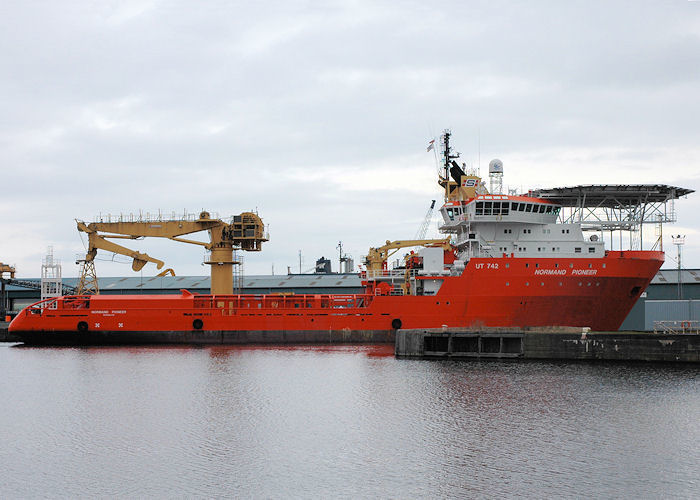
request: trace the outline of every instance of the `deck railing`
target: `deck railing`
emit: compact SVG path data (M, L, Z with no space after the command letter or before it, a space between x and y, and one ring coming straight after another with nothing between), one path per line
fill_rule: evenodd
M392 269L390 270L366 270L360 272L360 278L363 279L391 278L398 278L403 280L406 276L406 269ZM415 269L410 269L408 272L408 277L413 277L417 276L419 270Z
M665 321L654 321L654 333L671 334L696 334L700 333L700 321L696 320L685 320L681 321L675 320L667 320Z

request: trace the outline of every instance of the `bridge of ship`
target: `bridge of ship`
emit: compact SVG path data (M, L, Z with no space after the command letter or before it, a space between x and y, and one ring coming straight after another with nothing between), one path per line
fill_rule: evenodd
M523 196L499 195L478 195L477 197L464 201L447 201L440 210L445 223L440 229L445 233L455 232L462 222L485 222L500 221L542 223L550 223L555 221L560 213L561 207L551 201Z
M661 249L661 224L677 221L674 200L695 192L691 189L667 185L583 185L568 187L533 190L522 196L506 195L481 195L466 201L448 201L441 209L445 223L439 228L446 233L460 233L466 225L482 222L504 222L546 224L577 224L585 231L610 232L610 242L612 250L613 233L619 233L619 248L623 250L623 231L629 235L629 250L643 250L643 225L655 223L657 240L652 247ZM463 242L458 238L458 244Z

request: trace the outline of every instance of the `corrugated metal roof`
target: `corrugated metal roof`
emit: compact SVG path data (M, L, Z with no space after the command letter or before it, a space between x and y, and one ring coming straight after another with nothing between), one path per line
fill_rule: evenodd
M678 284L678 269L661 269L653 279L651 283L654 284ZM700 270L696 269L681 270L681 283L686 284L700 284Z
M327 288L348 287L361 288L361 280L357 274L340 275L336 274L295 274L286 276L274 275L257 275L245 276L245 288L260 289L293 288ZM174 290L185 289L206 290L210 289L210 278L206 276L183 276L145 277L136 276L132 277L107 277L99 278L99 288L106 291L133 290ZM659 285L677 284L678 274L677 269L661 269L650 283ZM681 272L683 284L700 284L700 269L688 269ZM77 286L78 278L63 278L63 283L73 287ZM14 285L7 284L6 291L25 291L30 289ZM39 278L23 278L23 281L40 282Z
M344 287L361 287L361 280L357 274L349 275L327 274L310 274L308 275L290 275L283 277L279 275L252 275L244 277L244 288L263 289L288 288L334 288L340 284ZM98 278L98 283L101 290L109 291L128 290L165 290L198 289L208 290L210 286L210 276L183 276L145 277L135 276L133 277L104 277ZM63 278L63 284L73 287L77 286L78 278ZM29 290L26 288L14 285L7 285L6 290L11 291ZM26 278L22 280L39 283L41 279L35 278ZM337 281L341 275L344 282Z

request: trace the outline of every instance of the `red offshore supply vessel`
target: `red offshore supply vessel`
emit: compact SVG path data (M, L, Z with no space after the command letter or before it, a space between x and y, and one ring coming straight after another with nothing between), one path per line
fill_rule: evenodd
M642 250L642 224L676 220L672 201L694 191L666 185L598 185L531 191L525 194L499 194L503 168L498 159L490 162L491 192L475 171L469 172L455 161L460 155L450 148L450 132L445 130L438 145L440 160L439 182L445 193L445 201L440 210L445 240L411 240L391 242L369 251L362 274L363 294L193 294L183 289L179 295L80 295L56 297L37 302L21 311L8 329L27 344L244 343L392 342L397 329L455 327L587 327L595 331L616 331L665 260L660 235L656 245L660 250ZM391 251L410 246L421 246L391 270L386 263ZM640 249L622 250L622 232L629 232L630 247ZM619 232L620 249L611 249ZM605 248L604 236L608 234L610 249Z

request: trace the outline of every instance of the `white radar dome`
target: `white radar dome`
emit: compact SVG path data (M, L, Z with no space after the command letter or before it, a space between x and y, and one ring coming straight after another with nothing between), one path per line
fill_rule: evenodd
M503 173L503 162L498 159L494 159L489 162L489 173Z

